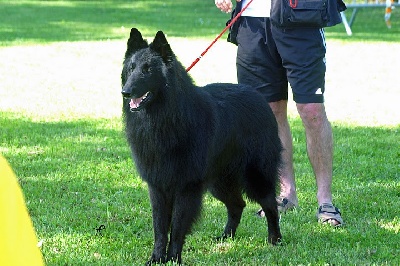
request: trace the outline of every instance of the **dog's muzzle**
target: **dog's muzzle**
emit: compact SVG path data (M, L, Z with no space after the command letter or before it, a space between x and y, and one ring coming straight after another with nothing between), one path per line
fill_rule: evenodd
M129 101L130 111L133 112L138 111L140 110L151 101L152 97L153 96L151 92L147 92L143 95L142 96L137 98L129 92L127 92L124 90L121 92L125 100L126 99L131 101Z

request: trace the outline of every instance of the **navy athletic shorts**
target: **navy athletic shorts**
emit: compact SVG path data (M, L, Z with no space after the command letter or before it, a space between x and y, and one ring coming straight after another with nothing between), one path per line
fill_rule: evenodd
M324 99L323 94L325 90L325 74L326 70L325 59L326 48L323 29L313 29L309 28L295 29L282 29L271 25L269 18L241 17L237 36L238 46L236 62L238 83L246 84L257 87L258 90L266 96L269 102L274 102L288 99L288 82L292 88L293 98L296 103L323 103Z

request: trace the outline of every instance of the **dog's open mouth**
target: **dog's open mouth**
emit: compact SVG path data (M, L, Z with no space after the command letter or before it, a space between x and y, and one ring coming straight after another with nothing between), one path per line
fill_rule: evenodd
M147 103L148 103L152 96L151 92L147 92L142 96L138 98L131 98L129 103L130 107L130 111L132 111L132 112L141 110L146 104Z

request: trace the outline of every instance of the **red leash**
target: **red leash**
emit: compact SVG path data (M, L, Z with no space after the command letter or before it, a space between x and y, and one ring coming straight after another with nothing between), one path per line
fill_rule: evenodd
M197 64L197 63L206 53L222 35L226 32L241 15L246 8L250 5L253 0L250 0L242 9L231 21L223 30L214 40L199 57L195 59L195 60L186 70L186 72L189 72L192 67Z

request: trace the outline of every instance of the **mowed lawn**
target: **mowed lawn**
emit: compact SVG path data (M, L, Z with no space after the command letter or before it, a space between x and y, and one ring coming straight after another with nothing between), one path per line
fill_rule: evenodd
M104 1L103 5L96 1L23 1L14 3L0 0L0 12L7 10L10 16L4 17L0 53L0 150L13 166L25 195L27 205L39 239L43 243L41 248L47 265L143 265L150 255L153 240L150 207L146 187L135 170L124 136L121 116L120 73L130 27L139 27L150 42L158 29L164 30L177 56L185 66L189 66L207 47L223 27L227 16L218 11L211 2L206 5L202 1L189 0L183 5L186 9L175 10L162 1ZM336 205L342 210L346 225L342 228L335 229L317 224L315 214L317 207L313 174L307 159L303 129L292 100L289 109L295 149L295 162L300 208L281 217L281 223L284 245L273 248L266 242L265 221L254 216L257 205L248 203L235 241L215 242L212 238L221 233L225 222L225 210L221 203L206 195L202 216L187 239L183 255L185 265L399 265L400 156L399 134L400 124L400 60L396 14L394 9L392 33L387 33L379 9L367 16L365 9L356 17L353 40L346 36L343 28L327 29L327 47L326 108L333 126L335 138L335 158L333 191ZM214 82L235 82L235 46L226 42L224 35L190 72L198 86ZM176 27L170 20L160 20L151 10L169 11L170 16L181 13ZM204 28L199 33L185 26L185 21L192 21L196 14L202 18ZM65 22L42 24L50 5L56 22L62 16ZM134 21L126 13L138 14L140 10L145 10L145 23ZM17 37L10 26L7 34L5 23L13 24L22 34ZM30 22L18 22L18 15L31 18ZM105 14L104 23L100 24L98 14ZM63 37L54 25L59 29L69 29ZM96 229L105 224L105 229L98 233ZM26 29L30 25L34 26L38 31ZM371 28L360 27L372 22ZM179 7L177 0L172 7Z

